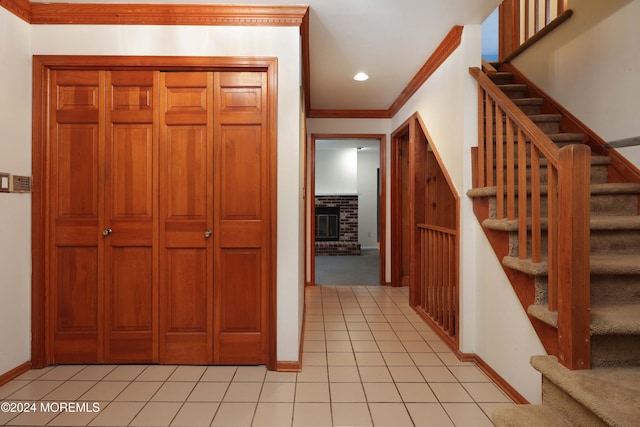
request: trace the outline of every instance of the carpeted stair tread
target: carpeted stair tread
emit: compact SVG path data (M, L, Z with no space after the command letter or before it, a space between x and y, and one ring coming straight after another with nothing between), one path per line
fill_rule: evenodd
M627 194L640 193L640 183L606 183L602 184L591 184L591 194ZM472 188L467 191L467 196L472 197L491 197L496 196L497 189L494 185L490 187L482 187ZM547 185L541 185L540 189L542 196L547 194Z
M535 356L531 358L531 365L546 378L572 397L576 401L588 409L605 423L611 426L640 426L640 368L631 367L625 368L596 368L588 370L570 370L561 365L554 356Z
M640 230L640 216L592 216L590 219L591 229L594 230Z
M607 305L603 306L591 305L591 319L590 323L591 335L629 335L640 334L640 304L628 304L624 305ZM533 304L527 308L527 313L533 317L555 328L558 327L558 313L549 311L546 304Z
M517 405L499 408L493 412L492 417L494 424L501 427L530 427L534 426L547 427L571 427L571 424L562 419L562 417L546 405L532 405Z
M564 117L560 114L556 114L547 113L543 114L531 114L527 116L535 123L558 122ZM507 120L507 116L503 114L502 119L503 123ZM495 116L494 121L495 123Z
M543 104L543 99L541 98L520 98L512 100L516 105L520 107L523 106L539 106Z
M640 334L640 304L626 304L622 305L607 305L605 306L591 305L591 321L590 325L592 335L606 335L610 334L621 335L633 335Z
M640 254L615 254L613 255L603 254L590 255L590 268L591 274L606 275L604 274L615 275L621 275L640 274ZM535 276L540 276L548 274L548 265L545 258L540 262L536 263L532 262L531 258L521 259L517 257L505 256L502 261L505 266L524 273Z
M497 85L501 90L506 92L509 91L516 91L525 90L529 87L525 84L517 83L509 83L507 84L501 84Z
M574 142L579 143L584 139L584 135L580 133L572 133L566 132L568 133L562 133L546 134L552 141L557 143L566 142Z
M538 114L534 115L529 115L528 117L535 123L557 122L561 120L563 116L560 114Z
M590 230L640 230L640 216L590 216ZM512 220L504 219L487 218L482 223L483 227L494 230L509 232L516 232L519 228L519 222L516 218ZM541 229L546 231L548 224L547 218L541 218ZM527 225L528 229L531 230L531 220L528 218Z

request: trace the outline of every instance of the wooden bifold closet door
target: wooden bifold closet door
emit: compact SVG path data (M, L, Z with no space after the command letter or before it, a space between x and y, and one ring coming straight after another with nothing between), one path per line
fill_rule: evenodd
M48 340L52 363L102 363L261 364L266 362L268 337L269 223L269 166L266 103L266 72L231 72L87 71L60 70L50 72L50 175Z

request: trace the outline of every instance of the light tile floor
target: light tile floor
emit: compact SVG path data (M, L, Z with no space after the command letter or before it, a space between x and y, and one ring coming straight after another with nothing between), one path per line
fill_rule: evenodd
M302 373L282 373L267 371L264 366L201 366L125 365L59 366L30 371L0 388L0 425L71 426L276 426L365 426L476 427L491 426L490 413L498 407L513 404L473 363L462 363L408 305L408 288L317 286L306 290L306 324ZM76 404L65 412L59 407L68 402ZM7 405L14 410L23 409L22 413L7 411Z

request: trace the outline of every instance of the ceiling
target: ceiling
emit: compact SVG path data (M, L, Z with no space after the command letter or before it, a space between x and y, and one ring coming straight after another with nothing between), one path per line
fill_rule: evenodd
M310 71L309 98L311 110L388 110L447 34L455 25L480 24L497 7L501 0L307 0L304 4L309 4L309 61ZM302 4L292 0L80 0L30 0L34 2L89 3L118 3L213 4L279 5ZM352 79L356 72L367 72L370 77L367 82L358 82Z

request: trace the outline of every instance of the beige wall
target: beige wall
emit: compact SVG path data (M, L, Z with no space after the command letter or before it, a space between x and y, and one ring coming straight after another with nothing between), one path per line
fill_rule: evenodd
M301 323L303 283L300 242L302 238L300 209L290 208L301 206L302 188L300 169L300 104L300 35L297 27L222 27L142 26L28 25L0 7L0 51L2 59L0 63L0 85L3 95L0 99L0 171L30 174L31 154L31 55L151 55L174 56L254 56L278 58L278 203L277 295L278 313L278 361L298 361ZM0 342L0 374L5 372L30 359L30 289L31 284L30 221L30 196L0 194Z
M556 30L514 60L514 64L530 79L559 102L606 141L640 136L640 121L637 116L640 109L640 57L638 53L640 38L640 1L628 0L607 1L597 0L570 0L568 5L574 12L573 16ZM619 150L640 168L640 146Z
M31 234L30 219L31 199L28 194L0 194L0 374L14 368L30 359L30 326L31 312L30 308L31 282ZM0 7L0 102L0 172L31 175L31 66L29 25Z

